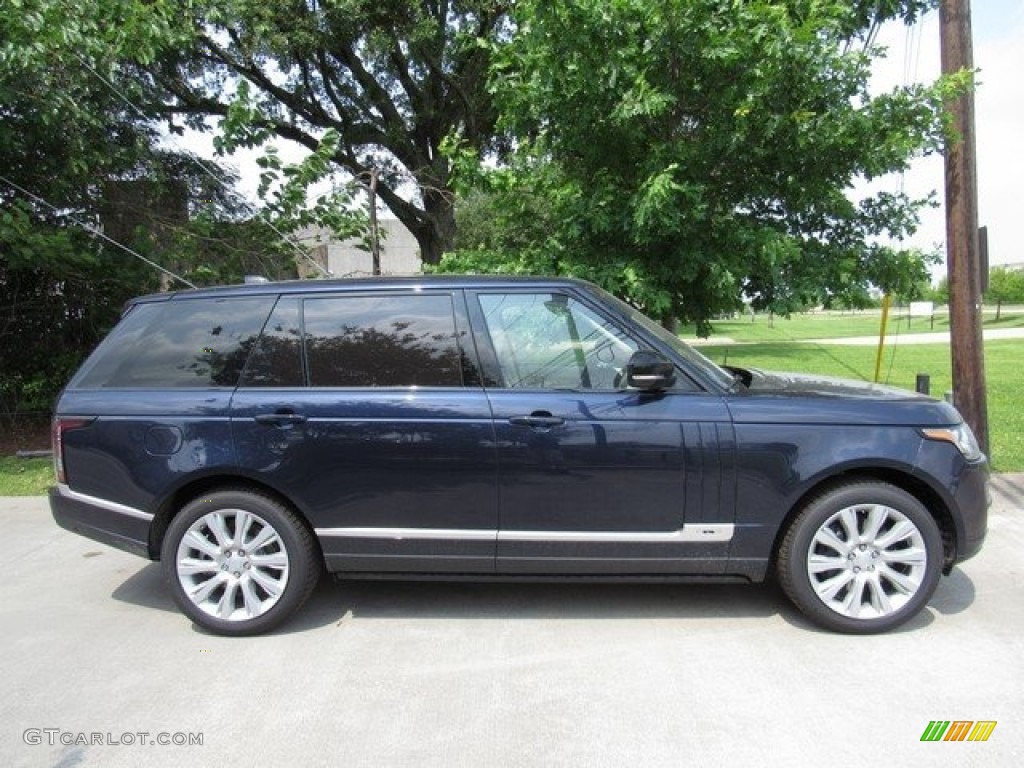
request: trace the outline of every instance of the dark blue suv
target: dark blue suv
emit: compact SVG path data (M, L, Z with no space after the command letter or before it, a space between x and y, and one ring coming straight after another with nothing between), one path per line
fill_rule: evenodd
M148 296L132 301L120 323L71 380L58 402L53 437L58 480L50 495L54 517L64 528L161 562L168 584L182 610L199 625L222 634L250 634L272 628L301 606L325 569L341 577L580 578L615 580L760 581L772 570L796 605L813 620L833 630L866 633L895 627L924 608L942 573L979 551L986 531L988 463L954 407L913 393L854 382L719 367L632 308L589 283L567 279L458 277L300 282L227 287Z

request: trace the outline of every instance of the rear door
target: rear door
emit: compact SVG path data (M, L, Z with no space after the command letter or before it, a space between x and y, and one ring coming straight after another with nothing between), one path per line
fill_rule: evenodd
M331 571L418 571L493 572L497 521L496 458L490 409L477 373L460 291L400 291L282 296L248 364L232 404L233 426L240 463L294 499L313 523Z
M703 393L681 374L675 391L652 394L626 390L622 377L630 354L647 345L623 323L568 288L546 290L480 291L470 301L491 381L487 390L494 416L499 455L500 520L496 569L504 573L593 573L632 574L719 571L724 567L733 526L717 524L722 480L721 443L730 432L727 413L720 397Z

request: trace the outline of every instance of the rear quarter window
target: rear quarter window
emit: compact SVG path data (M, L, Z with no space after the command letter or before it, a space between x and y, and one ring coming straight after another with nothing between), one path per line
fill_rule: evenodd
M80 389L119 388L189 388L234 387L275 300L275 295L232 299L185 299L136 305L123 319L96 351L69 386Z
M240 383L241 387L275 387L296 388L304 385L300 311L299 299L292 297L282 297L264 327L262 336L250 355Z

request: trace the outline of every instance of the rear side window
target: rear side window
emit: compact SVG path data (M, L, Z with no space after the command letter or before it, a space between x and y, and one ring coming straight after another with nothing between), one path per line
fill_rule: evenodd
M305 299L304 303L304 325L310 385L320 387L354 387L463 386L462 362L457 341L452 301L449 295L406 295L399 296L351 296Z
M251 349L256 342L276 296L261 296L232 299L186 299L145 304L135 306L96 351L70 386L83 389L114 388L199 388L236 386Z

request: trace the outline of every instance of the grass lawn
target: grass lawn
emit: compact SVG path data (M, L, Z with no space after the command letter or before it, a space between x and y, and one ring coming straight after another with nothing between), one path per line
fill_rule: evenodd
M34 496L45 495L47 488L55 482L52 459L42 458L25 459L12 456L2 456L0 460L0 496Z

